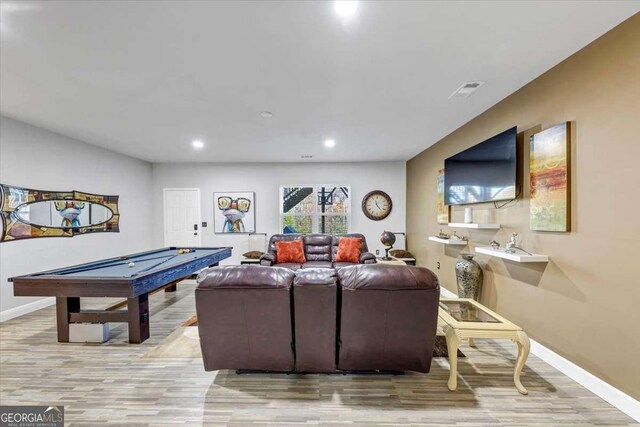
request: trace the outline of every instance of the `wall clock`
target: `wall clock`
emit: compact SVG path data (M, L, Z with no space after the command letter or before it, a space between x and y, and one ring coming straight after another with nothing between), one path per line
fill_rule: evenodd
M391 213L392 207L392 198L386 193L379 190L374 190L365 195L362 201L362 209L365 216L372 220L378 221L384 219Z

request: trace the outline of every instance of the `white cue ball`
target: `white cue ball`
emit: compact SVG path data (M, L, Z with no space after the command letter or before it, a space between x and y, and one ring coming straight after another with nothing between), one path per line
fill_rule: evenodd
M134 267L135 265L135 263L133 262L129 262L128 265L128 267Z

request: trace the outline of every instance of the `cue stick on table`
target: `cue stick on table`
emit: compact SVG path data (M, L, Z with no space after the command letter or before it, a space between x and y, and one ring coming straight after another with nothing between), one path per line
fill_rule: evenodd
M176 254L165 260L161 262L142 270L132 275L133 276L146 272L155 268L166 262L171 260L180 255L181 254Z
M128 264L127 260L131 259L127 257L122 257L118 259L118 260L108 264L102 264L94 266L89 268L85 267L79 267L72 270L65 271L64 274L71 274L82 271L90 271L99 269L112 267L122 265L126 265ZM138 260L138 262L148 261L165 258L169 257L169 255L165 255L159 257L149 258ZM171 258L175 258L175 255L170 257ZM125 261L121 261L124 259Z

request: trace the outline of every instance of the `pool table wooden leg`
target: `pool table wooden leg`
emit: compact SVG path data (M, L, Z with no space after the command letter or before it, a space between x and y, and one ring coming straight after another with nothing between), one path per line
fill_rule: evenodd
M150 337L149 327L149 314L148 293L146 293L133 298L128 298L128 317L129 343L141 343Z
M69 318L71 312L80 312L80 297L56 297L57 332L58 342L67 343L69 342Z
M177 288L175 287L177 282L172 285L165 288L164 290L166 293L169 292L176 292Z

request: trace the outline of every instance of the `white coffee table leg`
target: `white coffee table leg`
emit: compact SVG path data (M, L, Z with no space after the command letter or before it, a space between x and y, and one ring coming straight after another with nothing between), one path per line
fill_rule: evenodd
M518 331L517 333L518 337L517 341L518 349L518 355L514 372L514 382L517 389L521 394L525 395L529 394L525 387L521 384L520 377L521 373L529 354L530 348L530 341L528 335L523 331Z
M446 340L448 352L448 357L450 365L450 374L448 382L448 387L450 391L455 391L457 388L457 353L459 345L459 339L453 328L447 328L445 336L446 336Z

